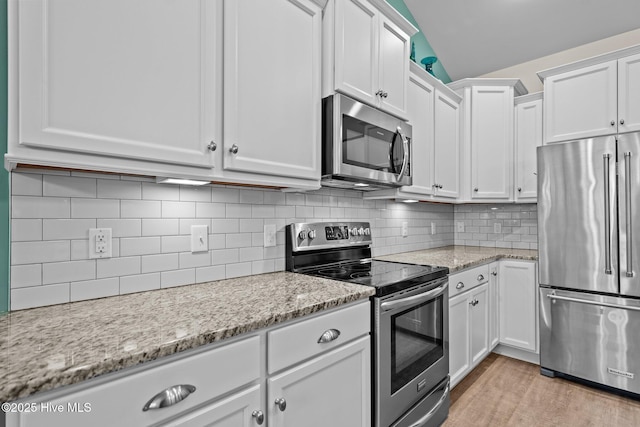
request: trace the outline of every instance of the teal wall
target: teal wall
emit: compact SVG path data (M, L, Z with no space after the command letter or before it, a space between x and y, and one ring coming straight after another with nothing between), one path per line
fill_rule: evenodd
M9 279L9 248L10 244L9 237L9 175L1 163L0 166L0 313L8 311ZM0 0L0 153L7 153L7 35L7 0Z
M413 16L404 2L404 0L386 0L392 6L403 16L417 28L421 30L410 38L415 45L416 55L415 53L416 62L420 65L420 60L425 57L430 56L437 56L430 45ZM433 67L433 74L444 83L450 83L451 79L439 60Z

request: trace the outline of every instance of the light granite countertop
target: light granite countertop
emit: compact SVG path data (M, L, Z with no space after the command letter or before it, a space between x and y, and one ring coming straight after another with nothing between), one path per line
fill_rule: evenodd
M0 317L0 402L9 401L65 385L69 385L103 374L255 330L285 321L368 297L375 293L374 288L287 272L278 272L207 283L12 312Z
M538 252L535 250L500 248L491 248L471 246L447 246L432 249L401 253L392 255L377 257L377 259L383 260L416 264L433 265L448 267L451 273L468 268L494 261L503 258L527 260L538 260Z

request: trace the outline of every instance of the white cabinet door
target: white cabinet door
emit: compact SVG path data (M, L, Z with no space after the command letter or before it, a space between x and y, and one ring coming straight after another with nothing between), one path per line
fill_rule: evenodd
M264 409L261 404L261 399L260 386L256 385L243 391L194 411L169 423L163 425L163 427L199 427L203 426L212 427L254 427L258 425L258 419L261 413L265 418Z
M471 133L470 137L471 151L471 199L509 199L511 195L513 139L513 88L508 86L473 86L471 97Z
M499 271L499 262L494 262L489 265L489 297L489 350L491 350L499 344L499 293L499 279L498 275Z
M500 262L499 281L500 308L499 312L500 324L500 343L530 351L537 351L537 321L536 262L510 261L504 260Z
M378 84L378 52L378 25L377 12L366 0L346 0L335 2L335 71L335 83L336 89L372 105L376 105L378 100L376 93L379 89Z
M379 52L379 86L383 93L380 97L380 107L392 114L402 117L406 116L407 106L407 91L409 71L409 57L410 53L409 36L393 23L380 14L379 28L380 34L379 41L380 45Z
M434 132L434 87L418 76L411 74L409 82L408 99L408 107L407 111L409 120L412 127L412 145L411 172L413 180L412 186L402 188L405 191L422 194L431 194L433 190L432 172Z
M544 143L550 143L613 134L617 133L617 61L607 62L547 77L544 82Z
M259 0L225 1L224 14L224 133L223 162L225 170L229 170L308 179L320 179L320 148L321 8L312 0L278 0L266 2ZM266 19L267 16L276 16L277 20Z
M214 28L220 25L216 2L212 0L186 0L178 2L150 0L129 1L125 0L77 0L55 1L35 0L20 2L18 30L19 86L19 144L52 149L212 168L214 155L206 148L214 138L215 99L221 95L216 92L216 40Z
M623 133L636 131L640 131L640 54L618 59L618 132Z
M487 283L477 287L470 292L470 328L471 342L470 346L471 356L470 358L472 367L477 365L489 352L489 287Z
M470 307L468 296L466 293L449 299L449 368L452 386L458 383L471 368L470 355Z
M328 426L345 427L371 427L371 397L370 338L367 336L295 367L269 379L267 404L268 408L269 426L274 427L324 427ZM281 408L275 403L277 399L283 399L286 404Z
M516 127L515 139L516 151L515 156L516 160L515 177L515 200L535 202L537 199L537 156L536 150L538 146L542 145L542 99L524 103L516 105L515 111Z
M435 129L433 159L433 166L434 174L433 183L437 186L436 194L443 197L456 198L459 196L459 166L460 158L459 153L460 139L459 135L460 129L460 104L444 94L442 91L436 89L434 113Z

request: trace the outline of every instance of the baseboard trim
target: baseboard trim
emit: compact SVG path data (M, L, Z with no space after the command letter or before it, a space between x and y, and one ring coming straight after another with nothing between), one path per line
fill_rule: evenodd
M500 344L498 344L492 351L495 353L509 357L527 362L538 365L540 365L540 358L539 354L524 350Z

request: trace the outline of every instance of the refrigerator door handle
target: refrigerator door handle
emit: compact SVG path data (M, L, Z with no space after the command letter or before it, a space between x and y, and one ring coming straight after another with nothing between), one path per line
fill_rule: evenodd
M575 298L556 295L553 292L546 295L550 300L561 300L566 301L586 304L591 305L608 307L617 309L621 309L635 311L640 311L640 307L634 306L627 306L615 304L599 301L594 301Z
M604 219L605 223L605 274L612 274L611 245L611 233L610 226L611 222L610 211L610 189L609 166L609 162L612 154L607 153L603 154L604 170L604 205L605 215Z
M625 184L626 208L625 217L626 215L626 246L627 266L626 277L633 277L634 275L632 264L632 221L632 211L631 204L632 200L631 185L631 167L630 163L632 152L624 152L625 164L625 175L626 179Z

